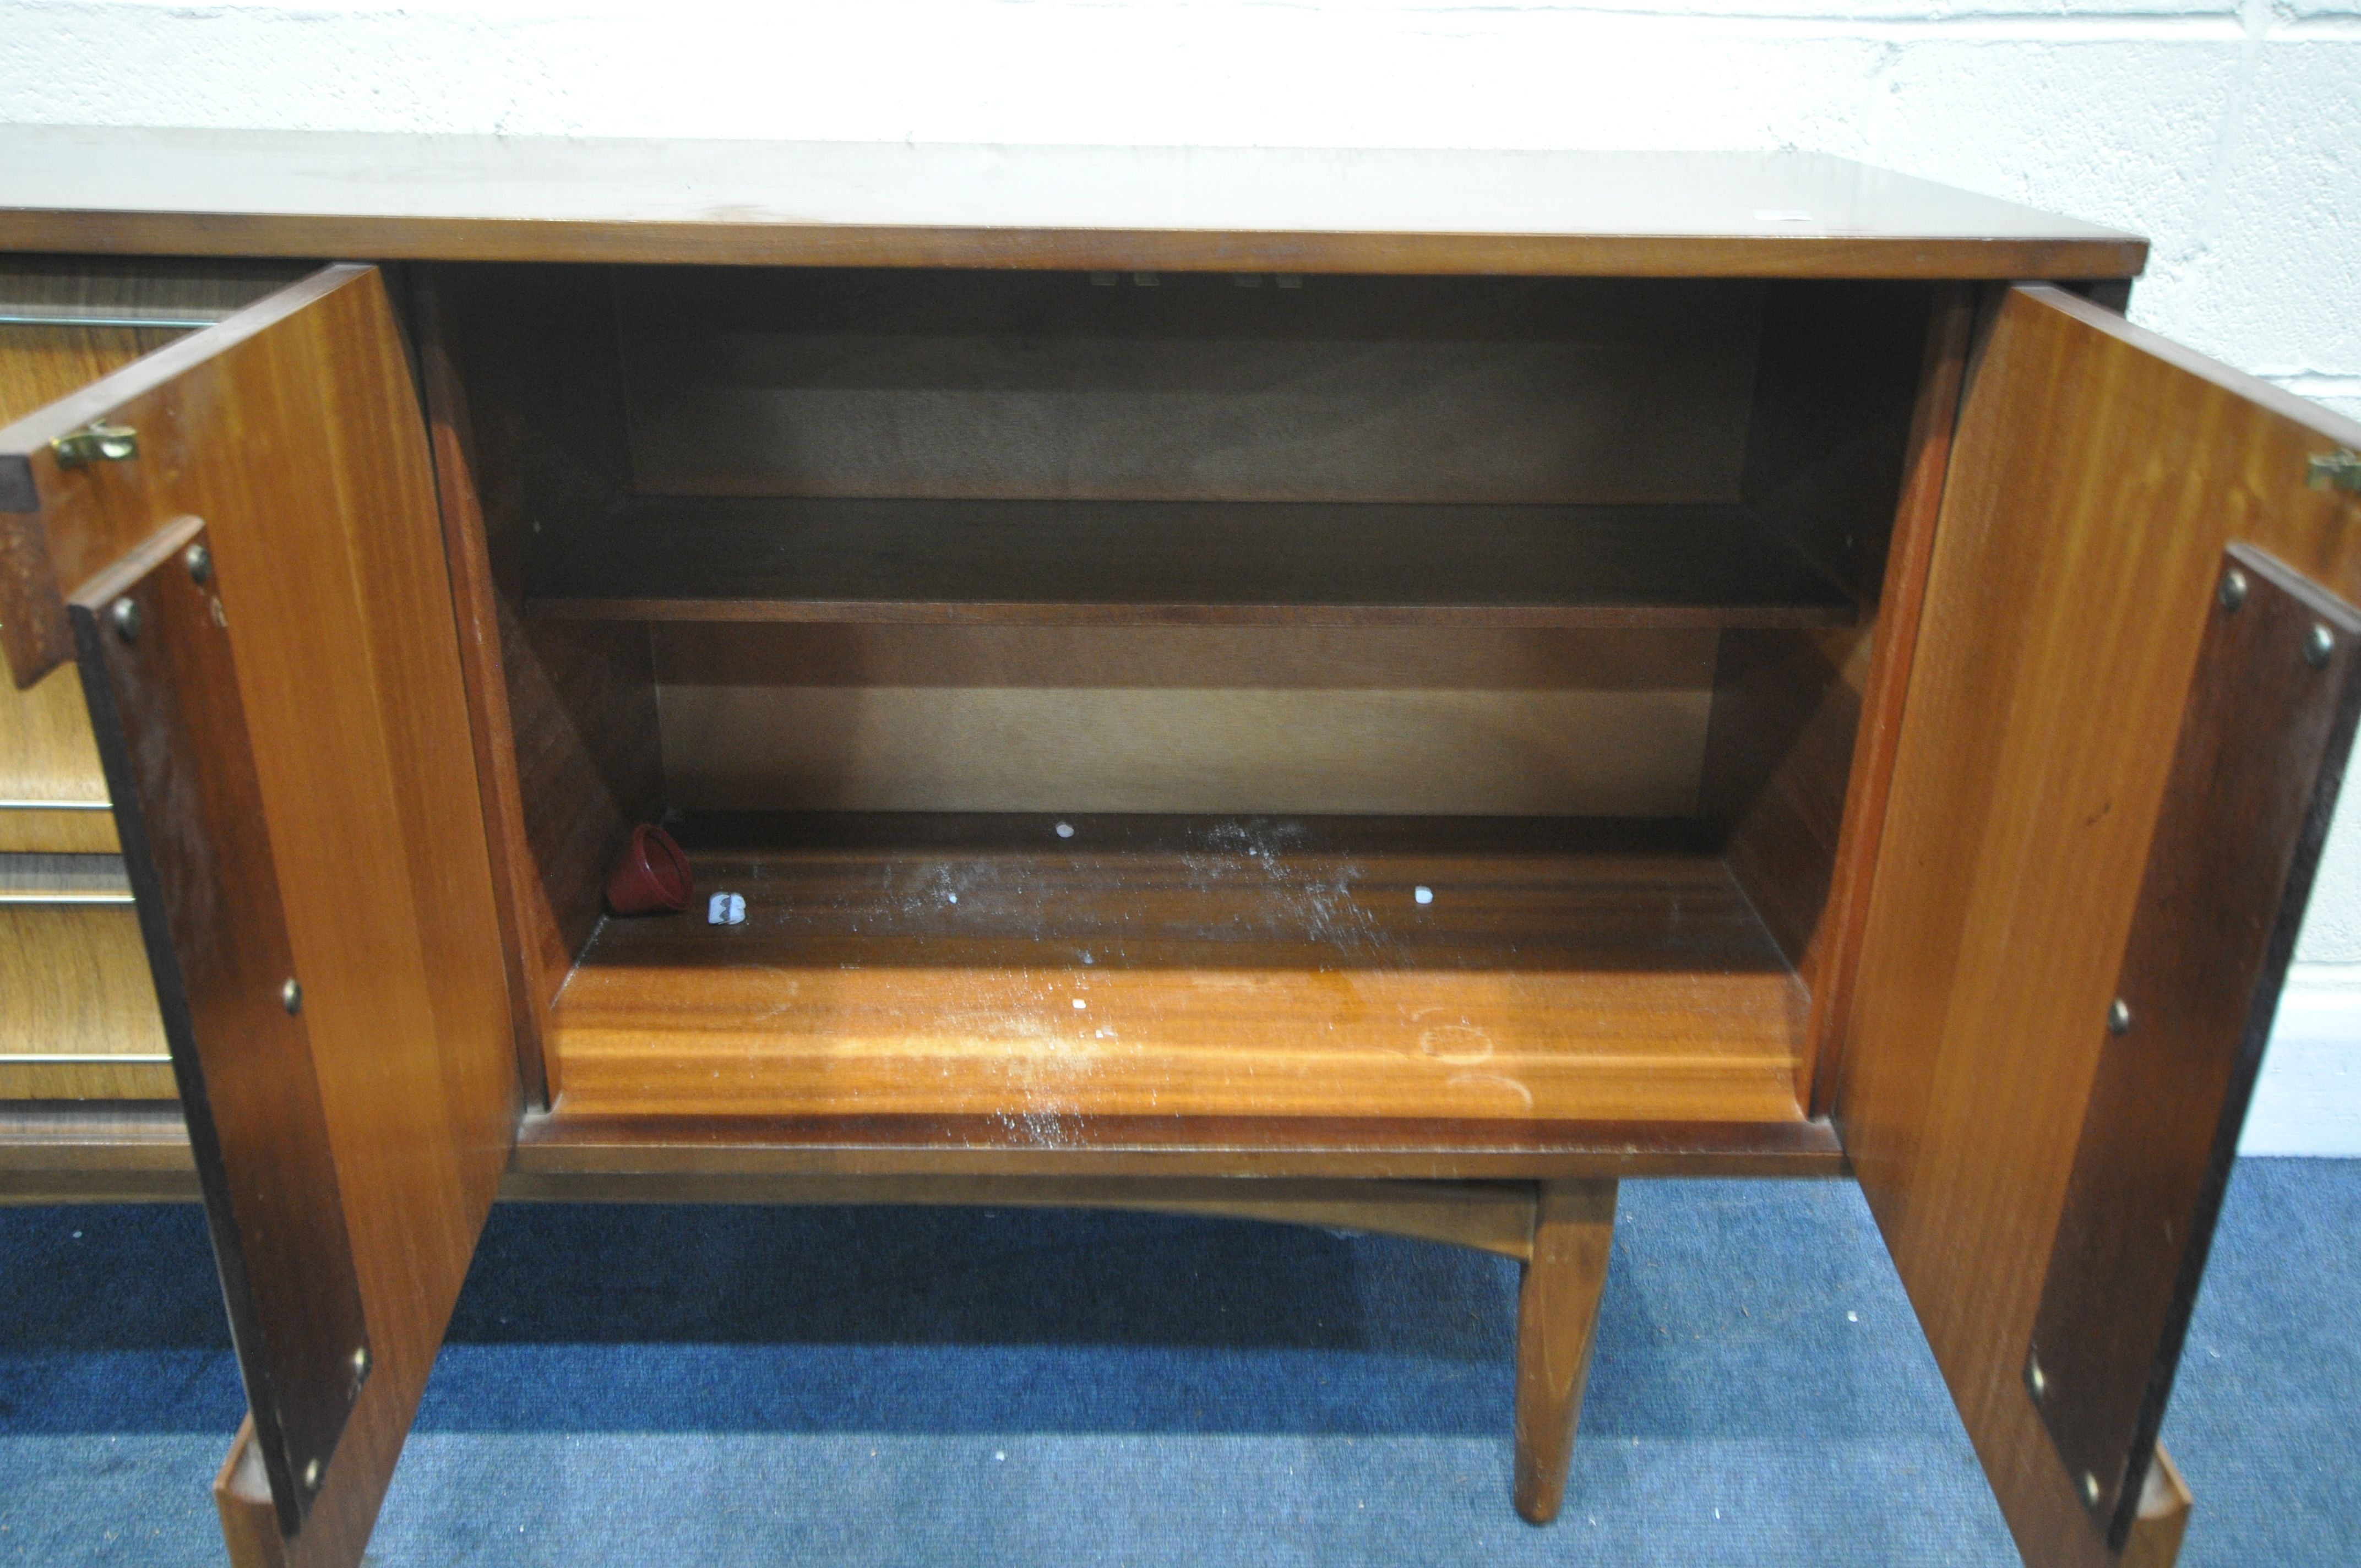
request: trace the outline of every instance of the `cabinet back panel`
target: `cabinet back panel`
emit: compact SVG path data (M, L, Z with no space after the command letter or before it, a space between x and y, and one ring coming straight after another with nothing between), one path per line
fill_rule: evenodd
M1737 499L1752 397L1763 285L1620 280L1281 279L1213 275L631 269L617 272L635 488L642 493L957 498L1704 504Z
M1711 700L1716 635L1709 631L1595 632L1224 628L1074 629L683 625L654 628L668 798L683 809L1389 813L1687 816L1694 812Z

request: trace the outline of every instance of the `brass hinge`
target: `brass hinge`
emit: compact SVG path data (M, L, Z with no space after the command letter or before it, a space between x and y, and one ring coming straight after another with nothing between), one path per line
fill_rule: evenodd
M137 432L132 427L107 423L102 421L53 440L50 445L60 467L71 468L97 462L119 462L136 458L138 451Z
M2307 468L2307 482L2311 488L2361 492L2361 455L2348 449L2342 449L2334 453L2311 455Z

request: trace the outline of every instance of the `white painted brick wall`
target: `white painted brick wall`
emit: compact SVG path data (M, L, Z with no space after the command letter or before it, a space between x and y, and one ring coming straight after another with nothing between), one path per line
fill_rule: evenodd
M2361 418L2361 0L1598 0L1592 5L1444 0L870 0L864 4L660 4L653 0L0 0L0 119L56 123L808 138L1414 146L1807 148L1847 156L2149 235L2156 249L2132 309L2139 322ZM2341 815L2249 1135L2249 1147L2361 1155L2361 799Z

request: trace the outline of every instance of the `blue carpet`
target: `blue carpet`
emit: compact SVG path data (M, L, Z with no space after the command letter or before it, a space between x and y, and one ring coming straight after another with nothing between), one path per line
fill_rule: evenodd
M2007 1536L1856 1190L1841 1182L1626 1183L1604 1321L1565 1519L1544 1530L1517 1521L1508 1504L1514 1266L1422 1244L1213 1221L1024 1212L510 1206L495 1212L371 1551L379 1564L903 1563L2012 1563ZM243 1408L197 1213L189 1207L0 1209L0 1563L189 1563L220 1559L208 1485ZM2361 1304L2361 1162L2263 1160L2239 1165L2166 1435L2200 1497L2184 1563L2361 1563L2361 1521L2345 1496L2361 1465L2361 1343L2345 1330Z

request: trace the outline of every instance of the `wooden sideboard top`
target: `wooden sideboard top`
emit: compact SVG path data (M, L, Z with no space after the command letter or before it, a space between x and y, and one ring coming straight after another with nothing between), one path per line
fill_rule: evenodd
M1835 158L1806 153L1664 153L811 143L20 126L0 127L0 249L200 256L1207 270L2097 280L2136 276L2147 250L2138 237Z

